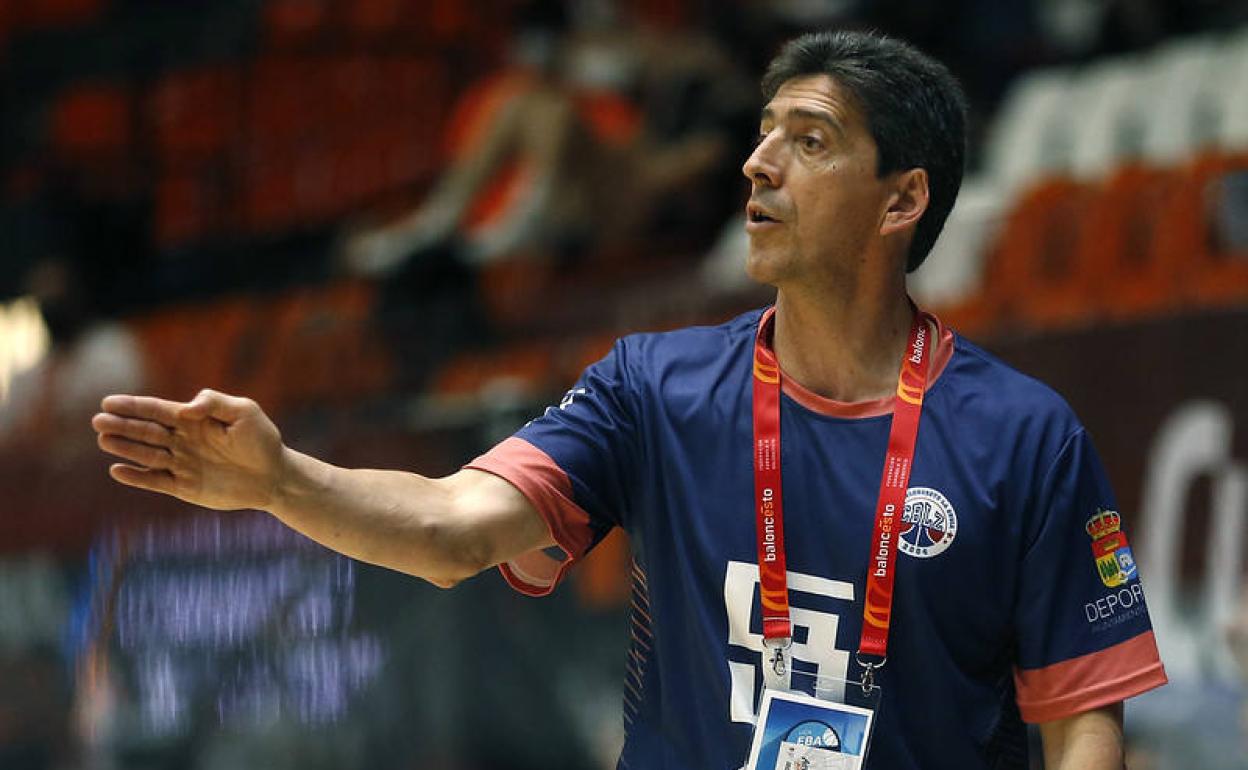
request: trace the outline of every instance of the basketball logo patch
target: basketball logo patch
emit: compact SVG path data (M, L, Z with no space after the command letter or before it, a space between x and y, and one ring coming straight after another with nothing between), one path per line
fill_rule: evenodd
M912 487L907 491L900 529L899 550L913 557L930 558L941 554L951 545L957 534L957 514L949 500L940 491L927 487Z

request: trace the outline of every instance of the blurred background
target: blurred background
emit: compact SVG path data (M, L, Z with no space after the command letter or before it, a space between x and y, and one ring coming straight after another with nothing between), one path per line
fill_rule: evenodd
M1132 768L1248 768L1248 117L1248 5L1242 0L567 0L0 0L0 667L0 768L435 768L448 770L612 768L621 742L630 567L627 542L613 535L551 599L524 600L489 573L450 591L333 555L258 513L215 515L110 484L87 422L103 393L125 390L187 399L205 385L254 397L277 419L289 444L338 463L449 473L541 411L622 333L722 320L771 298L743 278L743 162L757 129L759 73L782 40L814 27L874 28L904 36L949 64L972 100L971 172L944 235L911 287L916 298L967 336L1056 387L1082 416L1103 455L1134 543L1171 684L1127 706Z

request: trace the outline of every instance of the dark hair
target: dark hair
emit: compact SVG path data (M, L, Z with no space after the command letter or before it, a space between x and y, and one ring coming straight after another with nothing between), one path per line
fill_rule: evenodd
M769 65L761 83L764 96L769 102L784 83L798 77L827 74L849 92L864 118L878 150L877 176L914 168L924 168L929 174L930 206L918 222L906 264L907 273L918 268L926 258L952 209L961 184L966 148L966 101L961 87L945 66L903 41L876 33L844 31L808 33L787 43Z

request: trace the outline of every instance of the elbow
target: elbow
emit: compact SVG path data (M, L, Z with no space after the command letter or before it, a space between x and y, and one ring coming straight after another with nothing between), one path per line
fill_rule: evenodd
M486 570L492 565L470 553L464 553L454 555L430 574L419 575L428 582L442 589L450 589Z
M444 590L454 588L466 578L456 577L428 576L424 576L425 580L435 586Z
M440 588L449 589L490 568L494 563L490 558L485 544L481 538L445 520L429 525L426 541L431 547L431 558L423 560L411 573Z

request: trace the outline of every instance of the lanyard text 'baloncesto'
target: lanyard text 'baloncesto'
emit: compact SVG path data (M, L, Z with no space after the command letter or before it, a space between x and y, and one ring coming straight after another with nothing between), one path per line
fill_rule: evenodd
M863 622L857 659L864 669L863 688L869 692L873 685L874 671L885 664L891 611L899 524L911 470L936 327L928 313L916 312L899 374L890 433L877 502L866 583ZM787 588L781 474L780 408L781 372L774 353L764 340L770 324L760 323L754 349L753 380L753 416L756 527L764 644L773 654L771 661L775 675L785 676L787 650L793 640ZM879 658L878 662L863 659L863 655Z

